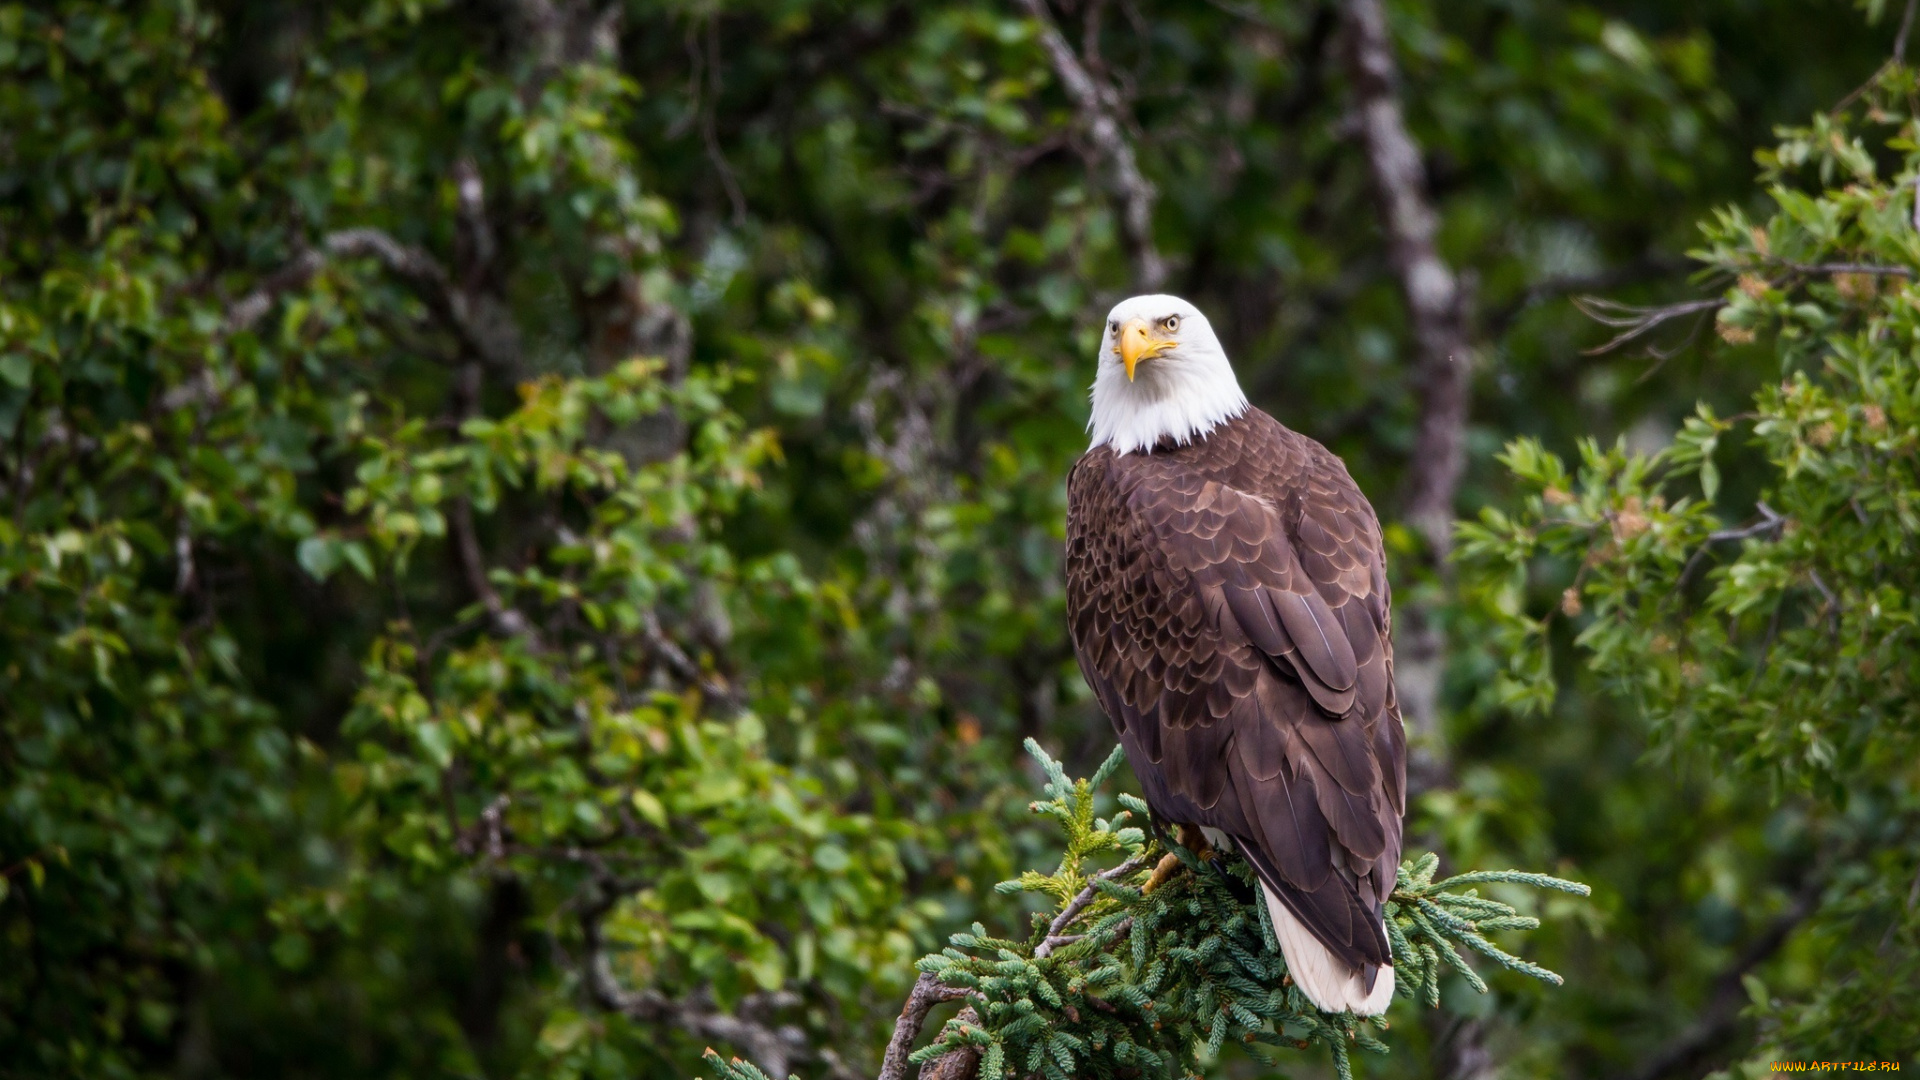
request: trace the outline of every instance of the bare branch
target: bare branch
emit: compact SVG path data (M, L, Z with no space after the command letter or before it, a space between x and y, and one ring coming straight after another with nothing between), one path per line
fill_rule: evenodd
M713 13L705 18L705 43L706 55L702 66L709 87L701 99L701 124L703 141L707 155L717 174L731 207L733 224L737 227L745 224L747 217L747 207L744 194L736 176L720 144L717 126L718 99L721 91L721 62L718 27L719 14Z
M211 368L204 368L197 373L168 389L159 398L158 407L161 412L169 412L192 405L207 406L216 403L220 397L220 391Z
M1786 519L1763 502L1757 502L1756 507L1762 518L1760 522L1738 529L1720 530L1709 534L1708 541L1713 542L1727 542L1741 540L1777 531L1785 525Z
M1824 580L1817 570L1808 569L1810 579L1825 601L1824 613L1829 623L1830 629L1836 636L1840 628L1841 610L1842 606L1840 600Z
M518 845L510 845L505 838L504 812L511 803L511 795L503 793L494 797L481 812L474 829L457 829L453 847L462 855L482 854L489 862L498 862L511 851L518 852L524 850ZM605 872L603 865L596 868Z
M1850 262L1808 263L1787 262L1780 264L1787 269L1804 274L1825 274L1829 275L1852 274L1891 276L1910 278L1917 276L1913 267L1894 265Z
M1896 36L1890 58L1877 67L1867 79L1847 94L1829 110L1829 116L1837 116L1881 80L1891 68L1904 64L1905 53L1915 16L1916 0L1908 0ZM1916 216L1920 216L1920 207L1916 207Z
M482 294L471 294L453 284L445 270L426 252L400 244L386 232L370 228L354 228L327 235L323 245L330 254L342 257L376 257L389 271L408 281L437 320L454 332L475 355L497 368L510 366L518 353L517 334L508 319L480 299Z
M964 998L967 992L942 985L931 974L922 973L916 981L896 1023L894 1032L886 1049L877 1080L905 1080L909 1065L908 1056L932 1008L937 1004Z
M1580 296L1573 299L1575 306L1590 318L1607 326L1623 330L1620 334L1599 346L1585 350L1584 355L1602 355L1639 338L1671 320L1691 315L1716 311L1728 303L1724 298L1699 299L1666 305L1647 306L1626 304L1596 296Z
M1733 542L1775 533L1782 529L1787 520L1762 501L1755 504L1762 518L1759 522L1742 528L1721 530L1710 533L1705 544L1690 558L1676 581L1674 592L1684 590L1696 569L1702 562L1714 543Z
M1107 179L1122 201L1121 225L1134 258L1136 286L1148 293L1164 287L1168 268L1153 239L1152 216L1157 194L1153 184L1141 173L1134 148L1127 136L1120 118L1122 107L1118 92L1110 85L1094 78L1051 18L1044 0L1018 0L1038 25L1040 40L1097 153L1109 168Z
M392 272L420 288L428 302L445 301L451 288L446 272L430 254L402 244L383 230L369 227L358 227L330 233L323 240L322 247L330 255L341 257L372 257L381 262Z
M1658 256L1649 256L1591 274L1552 276L1536 283L1502 307L1482 316L1481 330L1489 338L1498 338L1526 310L1548 301L1575 294L1584 294L1616 288L1683 272L1691 263L1686 259Z
M1210 5L1230 15L1264 27L1277 29L1278 25L1268 16L1260 11L1252 4L1234 2L1234 0L1206 0Z
M681 646L665 633L655 610L647 609L643 624L643 633L649 645L670 670L686 684L699 687L703 694L726 707L736 707L739 703L737 693L724 680L702 668Z
M1723 297L1703 298L1663 305L1633 305L1591 295L1573 297L1574 305L1591 319L1622 332L1600 345L1583 351L1585 355L1603 355L1641 338L1661 326L1676 319L1718 311L1728 303ZM1802 275L1870 275L1912 279L1920 274L1914 267L1874 263L1844 262L1805 263L1774 260L1754 269ZM1672 356L1678 348L1662 349L1650 347L1647 351L1663 360Z

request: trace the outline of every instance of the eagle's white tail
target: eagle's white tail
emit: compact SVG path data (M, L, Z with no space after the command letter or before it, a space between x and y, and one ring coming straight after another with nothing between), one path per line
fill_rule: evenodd
M1385 966L1380 969L1371 995L1365 989L1363 976L1331 953L1263 883L1261 890L1276 931L1279 945L1293 979L1316 1006L1327 1012L1350 1010L1357 1015L1377 1015L1385 1012L1392 999L1395 983L1393 967Z

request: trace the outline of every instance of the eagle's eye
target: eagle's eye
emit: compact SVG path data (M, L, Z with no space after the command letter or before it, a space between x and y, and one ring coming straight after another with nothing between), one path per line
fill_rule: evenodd
M1109 326L1109 331L1113 333L1117 333L1119 329L1119 325L1117 321L1110 321Z
M1168 315L1162 322L1162 326L1169 332L1174 332L1178 330L1180 319L1179 315Z

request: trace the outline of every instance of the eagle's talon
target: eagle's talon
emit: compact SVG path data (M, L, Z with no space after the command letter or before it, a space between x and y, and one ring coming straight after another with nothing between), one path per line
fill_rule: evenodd
M1149 894L1171 877L1181 867L1181 862L1177 855L1169 853L1159 861L1142 890L1143 894Z

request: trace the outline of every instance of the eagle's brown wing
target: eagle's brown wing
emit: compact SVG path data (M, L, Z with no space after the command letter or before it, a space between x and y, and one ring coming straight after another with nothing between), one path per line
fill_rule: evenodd
M1379 913L1394 884L1400 854L1405 782L1404 741L1392 680L1388 590L1377 519L1342 464L1324 449L1260 415L1260 427L1217 431L1207 452L1117 456L1102 447L1084 456L1069 479L1068 590L1073 639L1083 672L1113 722L1155 810L1173 820L1211 826L1236 838L1274 892L1332 952L1362 970L1391 961ZM1257 465L1206 460L1234 453Z

